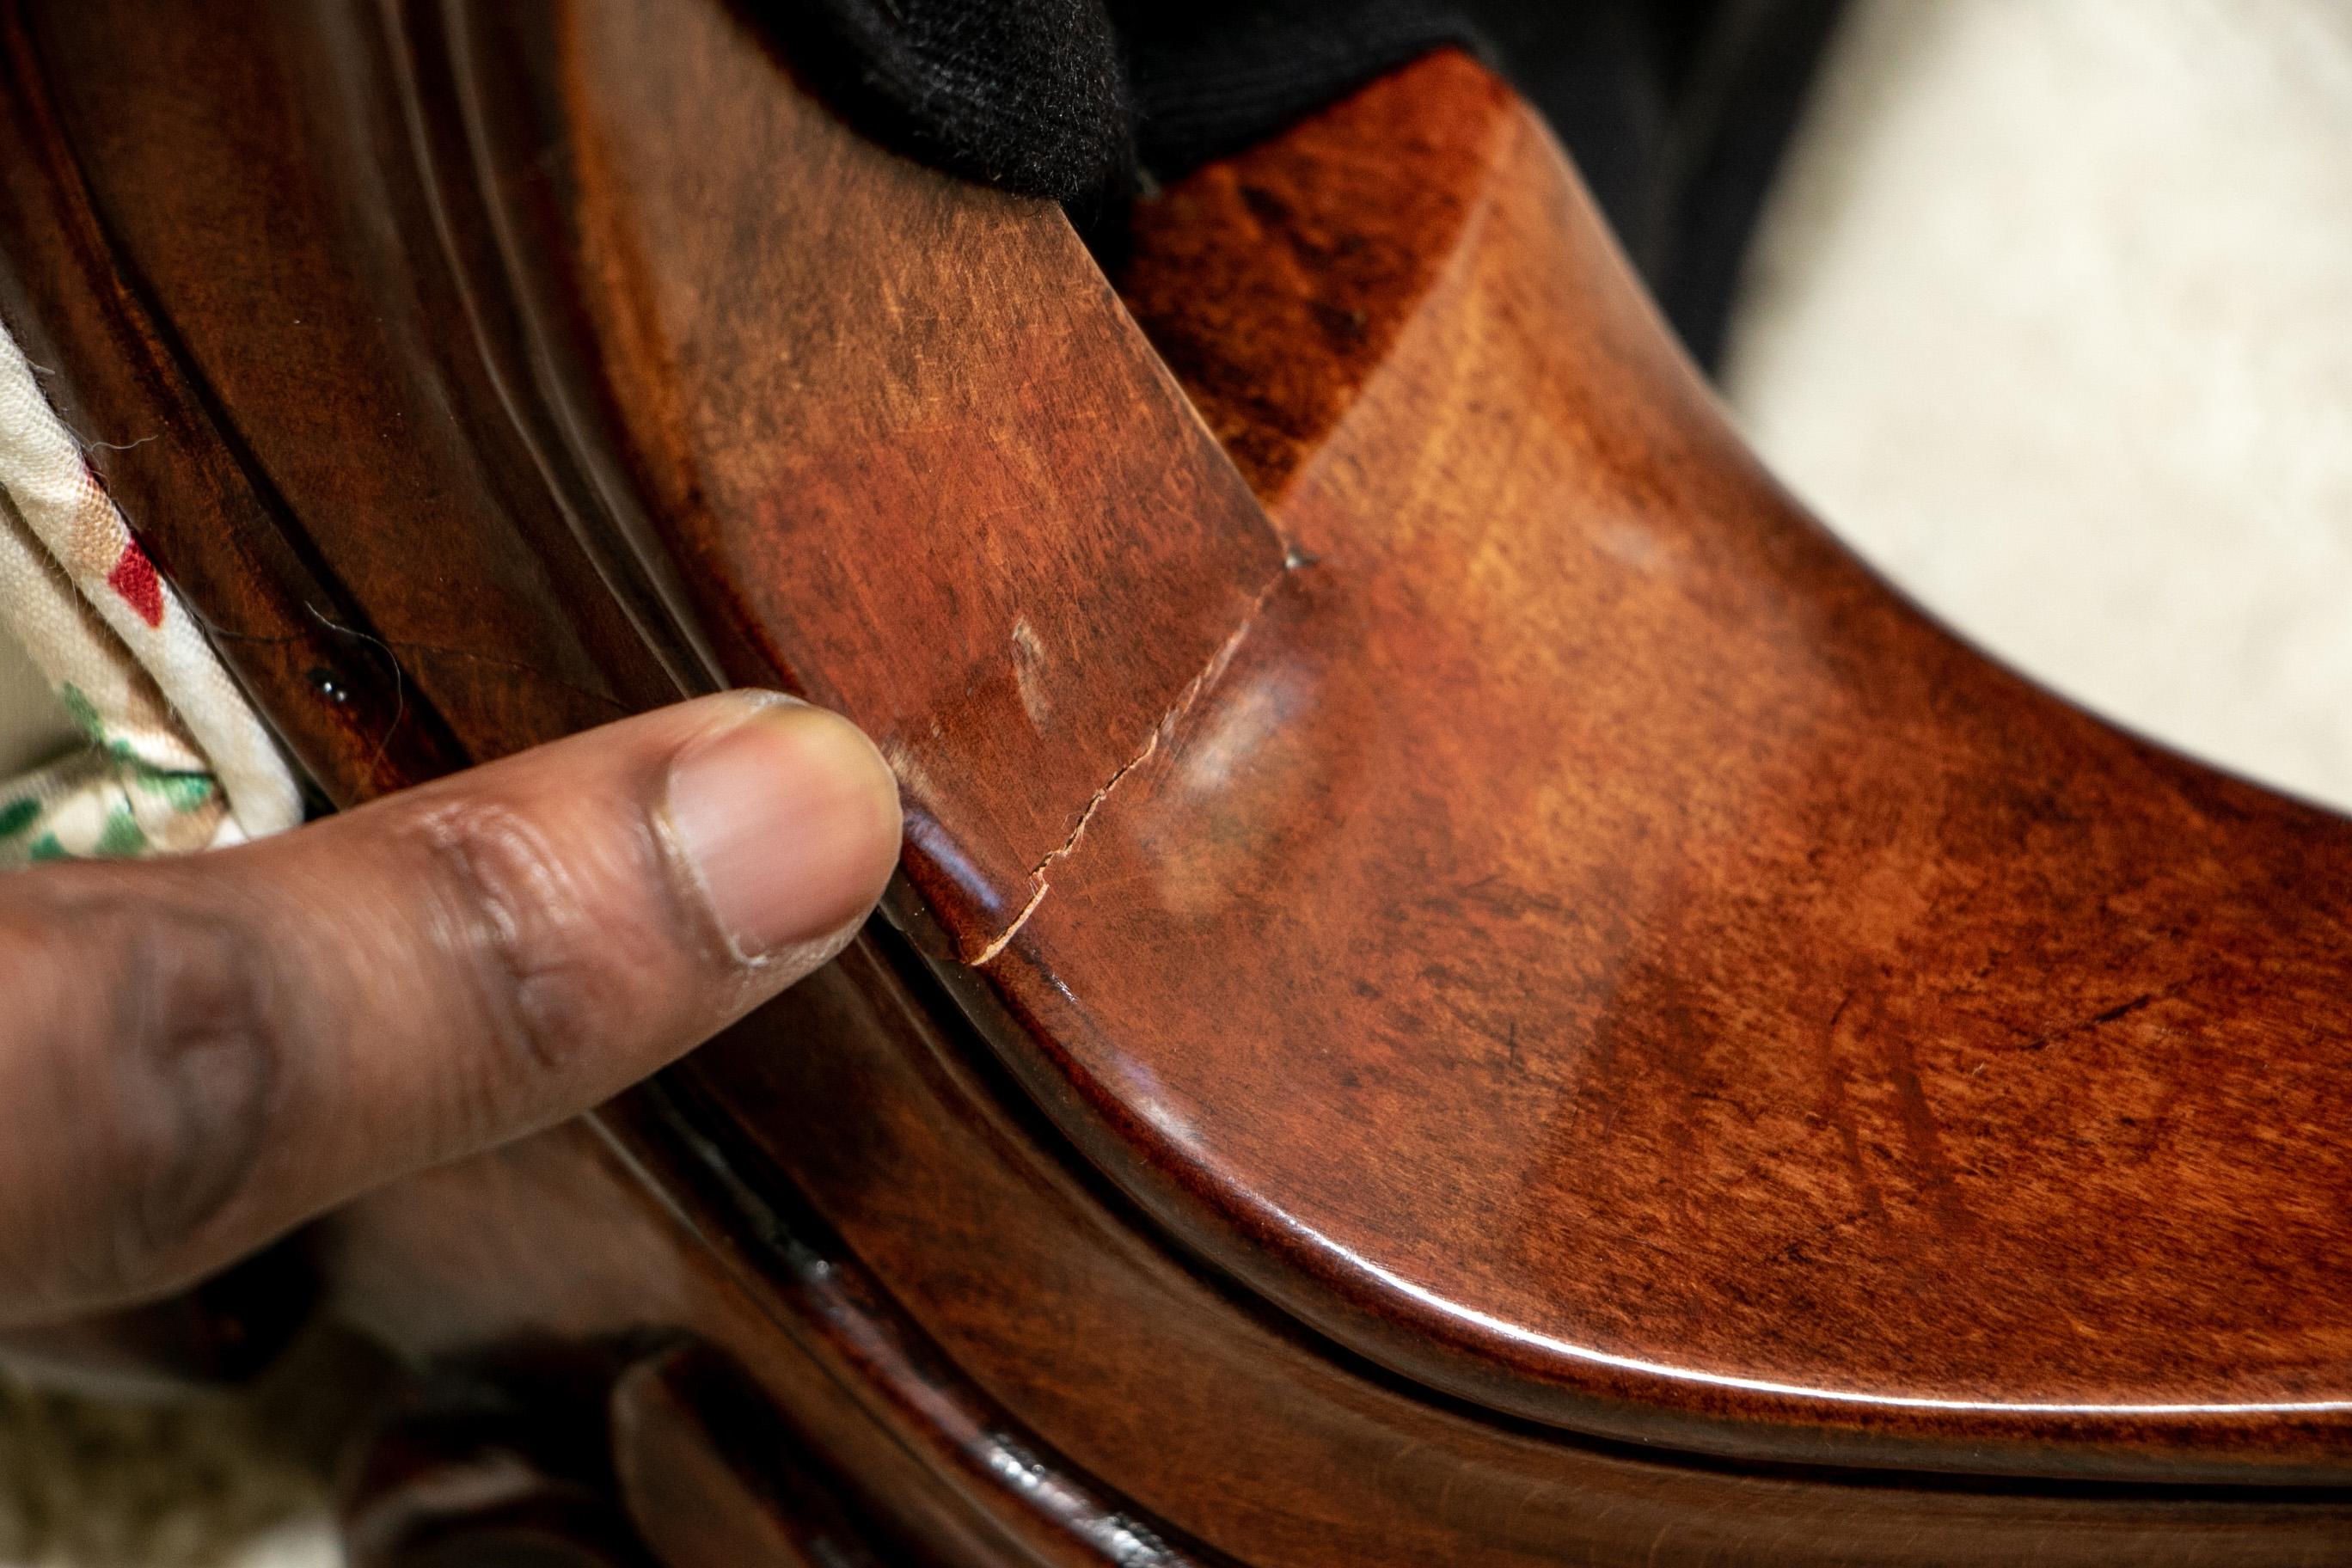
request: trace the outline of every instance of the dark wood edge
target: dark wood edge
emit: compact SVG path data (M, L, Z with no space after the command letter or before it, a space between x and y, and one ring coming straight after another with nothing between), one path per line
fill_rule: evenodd
M824 1222L761 1157L728 1133L725 1114L695 1103L691 1085L668 1078L645 1086L596 1115L593 1122L624 1163L712 1251L781 1328L925 1466L985 1503L1008 1538L1050 1563L1227 1565L1233 1561L1145 1513L1058 1454L976 1387L853 1257Z

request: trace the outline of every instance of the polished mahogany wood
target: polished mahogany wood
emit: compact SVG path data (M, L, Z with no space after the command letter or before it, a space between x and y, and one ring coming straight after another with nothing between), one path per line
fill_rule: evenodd
M1120 303L1055 211L955 184L867 149L816 107L743 19L717 4L357 7L215 0L158 18L124 0L6 7L8 116L35 153L0 168L0 197L29 235L0 281L79 428L158 433L100 466L330 795L344 801L726 679L788 684L841 704L887 740L915 815L898 924L667 1079L583 1123L378 1194L324 1232L334 1310L418 1359L682 1333L726 1356L880 1539L945 1563L2323 1562L2347 1538L2341 1051L2347 841L2343 824L2137 745L1988 666L1874 584L1759 472L1673 349L1541 128L1485 72L1442 55L1145 205ZM719 1427L643 1373L626 1468L641 1498L714 1497L749 1531L765 1483Z
M625 1139L664 1163L649 1170L575 1126L366 1199L335 1226L352 1310L379 1333L428 1355L555 1334L586 1342L646 1321L681 1326L726 1346L840 1466L845 1489L955 1563L1030 1562L1057 1539L1081 1550L1048 1561L1174 1563L1224 1560L1290 1563L2325 1563L2352 1528L2352 1506L2336 1495L2137 1489L1985 1489L1917 1479L1706 1468L1510 1427L1387 1383L1164 1256L1151 1233L1039 1143L1032 1111L988 1093L989 1070L919 1015L877 1007L879 977L856 957L694 1060L738 1094L743 1121L799 1151L793 1175L834 1194L845 1230L765 1204L778 1173L740 1148L700 1168L634 1115ZM1064 1510L1055 1536L978 1533L930 1498L965 1463L935 1447L912 1469L902 1447L860 1435L872 1409L933 1405L943 1392L941 1363L870 1352L895 1336L856 1277L866 1258L906 1291L888 1306L940 1325L940 1349L987 1384L977 1423L922 1421L917 1430L961 1429L972 1469L1008 1481L993 1497L1010 1519L1087 1476L1119 1475L1130 1498L1115 1514ZM1151 1555L1136 1555L1142 1502L1198 1532L1183 1549L1155 1531ZM675 1210L656 1200L640 1173L674 1196ZM837 1376L863 1363L879 1377ZM811 1353L837 1374L810 1374Z
M1347 405L1272 509L1303 570L1291 574L1179 735L1122 783L990 982L1018 1022L997 1038L1082 1147L1198 1245L1311 1323L1438 1387L1561 1425L1764 1457L1822 1457L1867 1434L1879 1460L2056 1472L2340 1477L2352 1448L2351 1145L2352 1010L2338 980L2352 952L2352 832L2340 821L2118 735L1980 658L1874 582L1756 468L1655 320L1543 129L1467 61L1439 58L1165 197L1189 237L1166 263L1190 271L1223 232L1226 268L1319 304L1299 254L1340 254L1350 215L1390 213L1357 184L1412 118L1489 138L1450 252ZM1235 287L1228 320L1155 311L1179 365L1214 357L1200 338L1283 321Z
M341 1502L345 1545L355 1568L502 1568L523 1563L601 1568L856 1568L922 1560L899 1543L882 1540L844 1503L841 1486L789 1431L754 1383L719 1351L692 1341L624 1338L569 1345L540 1342L445 1369L395 1395L363 1443Z
M920 1560L901 1544L884 1540L843 1503L843 1487L774 1415L758 1388L719 1352L689 1342L632 1364L615 1382L610 1399L613 1458L623 1497L644 1538L667 1568L735 1568L747 1563L774 1564L778 1568L871 1568Z
M761 1188L779 1172L816 1202L845 1247L891 1281L899 1305L1058 1451L1243 1561L1292 1563L1798 1562L2157 1561L2242 1552L2296 1561L2352 1529L2341 1495L2032 1486L1735 1466L1696 1467L1659 1450L1571 1440L1389 1379L1164 1247L1157 1226L1067 1153L999 1066L933 1008L890 1004L878 952L858 952L794 993L763 1019L692 1058L680 1076L745 1130L729 1157Z
M472 173L534 227L479 289L510 288L531 318L578 321L583 338L519 344L526 359L561 366L541 387L573 431L608 409L604 440L632 458L634 488L614 510L642 552L695 604L692 624L728 681L782 684L858 717L894 763L908 804L909 877L960 958L992 952L1019 923L1108 784L1147 750L1281 569L1280 545L1262 512L1057 213L1038 204L948 185L848 133L742 37L684 30L659 6L555 8L535 27L520 10L454 13L472 68L504 81L551 77L537 117L460 82L450 89L489 165ZM781 183L823 200L776 200Z
M1451 53L1241 156L1214 163L1138 204L1117 285L1124 301L1258 495L1272 500L1326 443L1387 360L1477 216L1499 144L1519 121L1507 85Z

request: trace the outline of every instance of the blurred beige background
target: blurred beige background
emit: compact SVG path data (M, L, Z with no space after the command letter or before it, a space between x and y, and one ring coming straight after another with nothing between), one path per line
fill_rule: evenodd
M1729 397L1767 459L1864 556L1979 644L2089 706L2141 731L2298 793L2352 807L2352 8L2336 0L1860 0L1839 37L1755 251L1726 377Z

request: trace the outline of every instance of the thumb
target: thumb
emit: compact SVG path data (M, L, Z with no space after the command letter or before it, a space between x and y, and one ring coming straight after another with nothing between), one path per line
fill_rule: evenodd
M900 821L892 777L870 742L841 717L765 693L729 693L634 718L414 790L265 842L187 860L52 865L0 882L0 1322L58 1315L174 1288L377 1182L564 1119L662 1066L834 955L870 910L896 861Z

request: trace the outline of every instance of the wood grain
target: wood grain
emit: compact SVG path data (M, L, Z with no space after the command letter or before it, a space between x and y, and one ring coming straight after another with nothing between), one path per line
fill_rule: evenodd
M1700 1463L1656 1446L1609 1444L1516 1421L1384 1374L1165 1243L1163 1231L1064 1144L982 1045L929 1009L891 1003L880 954L861 951L687 1064L686 1076L743 1131L730 1157L754 1187L787 1184L809 1194L845 1247L891 1282L897 1303L1065 1461L1116 1483L1158 1517L1240 1562L1290 1564L1538 1563L1948 1563L2323 1561L2352 1524L2342 1491L2058 1485L2013 1479Z
M909 804L909 876L961 957L992 951L1015 925L1104 791L1149 747L1280 574L1281 548L1244 486L1053 208L945 184L853 137L789 83L780 66L734 28L684 29L654 7L574 7L547 37L563 90L552 127L570 150L571 254L541 250L517 266L516 287L580 318L595 336L583 377L612 408L654 520L730 680L782 684L858 717L894 762ZM763 199L783 170L815 200Z
M779 1006L597 1118L369 1198L321 1238L335 1310L425 1363L516 1343L685 1334L725 1355L882 1538L945 1563L2325 1563L2347 1536L2347 1015L2352 844L2345 824L2121 737L1983 661L1877 584L1759 471L1670 343L1545 132L1478 67L1440 55L1147 204L1119 301L1056 212L945 181L857 142L717 0L540 0L512 6L6 0L5 215L16 233L2 297L79 428L162 436L104 457L106 477L330 795L348 801L726 679L786 685L843 707L888 742L916 816L894 920ZM639 1487L684 1556L774 1525L771 1482L667 1384L640 1383Z
M990 981L1007 1005L996 1038L1078 1144L1198 1247L1325 1331L1448 1392L1562 1425L1762 1458L1850 1453L1969 1468L2341 1478L2352 1411L2352 1008L2338 980L2352 954L2352 835L2343 822L2136 742L2027 686L1930 625L1865 573L1759 470L1671 344L1541 126L1515 108L1447 263L1273 514L1312 567L1291 573L1180 733L1123 783ZM1395 76L1234 169L1289 182L1316 146L1351 169L1392 134L1393 96L1442 121L1492 101L1480 72L1455 58ZM1288 257L1237 223L1234 254Z
M614 1468L631 1515L667 1568L735 1568L754 1563L782 1568L871 1568L914 1560L902 1546L877 1541L869 1523L856 1518L841 1504L841 1485L778 1419L763 1395L720 1352L690 1343L667 1349L630 1367L614 1385L610 1400Z

